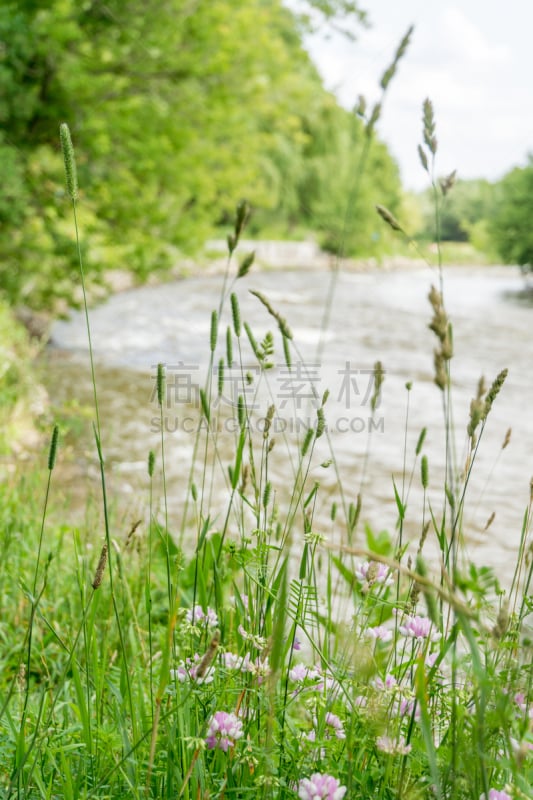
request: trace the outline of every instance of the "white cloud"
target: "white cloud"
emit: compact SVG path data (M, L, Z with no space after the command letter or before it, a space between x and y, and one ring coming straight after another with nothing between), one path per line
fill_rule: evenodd
M413 41L390 88L380 125L381 133L400 163L404 180L410 188L424 185L425 178L416 154L416 147L421 138L421 108L424 98L430 96L435 106L439 144L438 169L443 174L457 167L463 177L484 177L496 179L517 163L524 163L526 153L533 148L533 87L530 80L530 32L533 28L533 2L506 0L506 9L480 0L426 0L372 0L371 8L374 25L373 30L361 33L355 45L337 39L313 44L313 53L328 87L336 90L337 95L347 107L352 106L358 94L363 93L371 103L379 96L378 81L409 24L415 23Z
M508 46L499 42L489 41L479 26L472 22L461 9L455 6L442 9L441 23L442 31L442 41L446 42L447 55L452 60L474 62L484 65L501 65L509 60L510 51Z

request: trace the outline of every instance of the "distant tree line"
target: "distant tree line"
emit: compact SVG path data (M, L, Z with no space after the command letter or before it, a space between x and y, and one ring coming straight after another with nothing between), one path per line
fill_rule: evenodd
M490 182L486 180L459 180L440 203L439 226L440 239L445 242L470 242L477 250L503 262L533 269L533 155L525 166L514 168L498 182ZM421 220L416 235L423 240L434 240L436 236L436 226L433 191L429 190L418 197Z

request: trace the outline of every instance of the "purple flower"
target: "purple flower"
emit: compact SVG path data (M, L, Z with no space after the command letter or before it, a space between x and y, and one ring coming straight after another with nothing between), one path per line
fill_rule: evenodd
M442 635L437 631L432 631L432 623L430 619L416 615L417 616L406 617L403 624L398 627L399 631L405 636L417 639L419 642L429 637L431 641L437 641Z
M381 691L389 690L394 688L397 684L395 677L388 673L385 678L385 680L379 677L375 678L373 682L372 682L375 688Z
M510 736L510 743L514 754L519 757L527 755L528 751L533 751L533 743L525 739L520 742L516 739Z
M246 652L241 669L243 672L247 672L258 678L258 683L261 684L265 678L270 674L270 667L268 657L266 657L262 660L259 656L252 661L248 652L247 654Z
M310 778L305 778L299 781L298 788L298 797L302 800L342 800L347 790L346 787L340 785L337 779L327 774L314 773Z
M488 800L512 800L510 795L507 792L494 789L489 789L489 795ZM480 800L487 800L485 793L480 796Z
M173 679L177 679L181 684L189 680L196 682L198 684L207 684L213 681L215 673L215 668L211 665L205 670L204 674L198 677L197 672L204 657L197 653L192 658L188 658L179 662L177 669L171 669L170 674Z
M410 699L404 698L400 698L394 707L395 715L401 717L410 716L414 713L415 720L419 721L421 717L421 713L420 704Z
M209 749L219 748L225 752L231 747L235 746L235 741L243 736L243 726L241 720L233 713L229 713L222 711L217 711L211 719L210 718L206 740L206 744Z
M393 577L390 574L389 568L383 564L373 561L364 561L356 569L355 574L358 580L362 583L367 583L371 585L375 583L382 584L386 586L391 585L394 581Z
M342 722L338 716L330 712L326 712L325 719L326 725L332 728L335 734L336 738L342 739L346 739L344 728Z
M391 630L382 625L380 626L370 627L365 630L365 636L376 640L380 640L384 642L388 642L392 640L393 635Z
M289 680L297 682L303 682L306 680L317 680L320 676L319 671L314 667L306 667L303 663L299 663L289 670Z
M533 704L528 704L524 693L520 692L514 695L514 701L518 707L523 713L527 711L529 719L533 719Z
M426 665L431 669L434 665L438 657L439 653L435 652L436 653L428 653L426 657Z
M244 657L238 655L231 652L226 652L221 655L221 659L224 666L227 670L235 670L242 671L244 667Z
M209 607L205 613L200 605L195 605L193 609L189 609L186 613L186 619L189 624L194 625L204 624L208 627L216 627L218 624L218 618L216 612Z
M331 733L338 739L345 739L346 737L343 724L339 717L331 712L326 712L324 720L325 721L324 738L328 740L332 738ZM307 736L307 739L312 742L316 741L316 729L318 726L318 721L315 717L314 721L315 727Z

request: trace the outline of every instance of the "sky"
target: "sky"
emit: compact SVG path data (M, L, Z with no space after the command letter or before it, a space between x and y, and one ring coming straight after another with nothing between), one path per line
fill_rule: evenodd
M459 179L484 178L496 181L513 167L525 165L529 151L533 153L533 0L363 0L359 3L368 13L372 28L358 30L356 43L336 34L317 33L306 44L326 84L347 108L353 108L359 93L370 103L379 97L379 78L392 59L398 43L412 23L415 27L411 44L388 91L378 131L399 163L403 184L408 189L419 190L427 187L428 179L419 162L417 146L422 140L422 103L427 96L432 100L435 112L438 143L436 168L439 175L446 175L456 168Z

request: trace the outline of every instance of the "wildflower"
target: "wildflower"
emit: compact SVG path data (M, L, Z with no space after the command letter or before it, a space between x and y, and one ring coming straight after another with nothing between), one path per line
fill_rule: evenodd
M347 790L346 787L340 785L338 780L332 776L325 774L315 773L309 778L305 778L299 781L298 788L298 797L302 800L342 800Z
M266 646L267 643L265 638L255 634L247 632L242 625L238 625L238 631L244 640L250 642L252 646L262 651Z
M512 800L510 795L507 792L494 789L490 789L489 792L488 800ZM487 800L486 794L484 793L480 796L480 800Z
M247 594L239 594L239 602L236 596L232 595L230 599L235 609L239 609L239 605L240 607L241 603L245 613L245 617L249 620L249 615L250 607L249 598Z
M346 738L344 728L342 722L339 717L331 712L326 712L325 719L326 725L333 729L336 738L341 739Z
M439 654L437 652L433 653L428 653L426 657L426 664L431 670L435 664L437 660Z
M316 668L306 666L302 663L298 663L293 668L289 670L289 680L296 682L303 682L306 680L315 680L319 678L320 674Z
M259 657L252 661L248 652L245 656L241 667L241 671L251 673L253 676L258 678L258 683L261 684L266 676L270 675L270 666L268 658L262 659Z
M376 741L376 746L380 751L390 755L406 755L411 751L412 747L410 744L406 744L405 738L403 736L399 736L396 740L386 735L379 736Z
M397 681L391 674L387 674L384 680L378 677L372 682L374 687L379 690L383 691L393 689L397 685Z
M533 719L533 704L529 704L526 700L525 694L521 692L514 695L514 701L520 710L528 715L529 719Z
M339 717L331 712L327 712L325 716L325 723L326 727L324 731L324 739L331 739L331 731L337 739L344 739L346 738L343 724ZM315 717L314 723L316 727L307 735L307 739L312 742L316 741L316 729L318 726L318 721Z
M244 658L236 654L230 652L226 652L221 655L222 662L225 668L229 670L235 670L242 671L244 666Z
M218 618L216 612L209 607L205 613L200 605L195 605L193 609L189 609L186 613L186 619L189 624L194 625L203 624L209 627L218 627Z
M202 675L198 675L198 671L203 659L200 654L196 653L192 658L187 658L185 661L181 660L178 665L177 669L171 669L170 674L173 679L177 680L181 683L184 683L188 680L201 684L207 684L212 682L214 678L215 670L213 666L209 666Z
M366 583L369 585L376 583L386 586L391 585L394 581L393 577L390 574L389 568L380 563L372 561L365 561L358 566L355 572L357 579L362 583Z
M392 640L393 635L391 630L382 625L378 626L370 627L365 630L365 636L376 640L380 640L384 642L388 642Z
M395 705L396 715L400 717L411 716L415 708L415 703L413 700L403 697L405 698L399 698Z
M236 740L243 736L243 728L242 721L233 713L229 713L222 711L217 711L211 719L210 718L206 740L206 744L209 749L219 748L225 752L231 747L235 745Z
M521 763L533 750L533 742L526 739L519 741L513 737L510 737L510 742L513 754L517 760Z
M399 626L400 633L408 637L414 638L421 641L428 638L432 641L437 641L441 635L438 631L432 631L432 623L430 619L416 615L417 616L408 617L404 620L404 624Z

